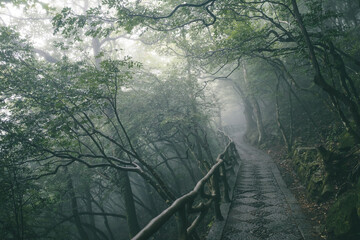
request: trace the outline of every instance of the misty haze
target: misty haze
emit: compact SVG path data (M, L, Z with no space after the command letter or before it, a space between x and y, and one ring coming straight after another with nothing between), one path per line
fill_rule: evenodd
M360 240L360 0L185 0L2 0L0 4L0 240L206 240Z

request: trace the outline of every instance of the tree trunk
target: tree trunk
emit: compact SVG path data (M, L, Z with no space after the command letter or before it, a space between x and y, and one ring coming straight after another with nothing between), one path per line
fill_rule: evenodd
M286 133L283 125L280 119L280 109L278 97L279 93L280 78L278 76L278 79L276 87L276 97L275 95L276 101L275 100L276 106L276 120L278 127L279 130L282 136L284 142L287 148L288 152L290 152L292 147Z
M261 111L258 102L252 93L249 93L249 97L248 98L253 110L253 115L255 118L258 135L258 144L259 144L263 141L265 136L265 132L263 124ZM246 86L249 86L249 82L247 78L247 72L246 67L244 62L242 62L243 70L243 76Z
M126 214L129 231L130 238L134 237L140 230L139 224L138 223L134 199L132 189L130 182L129 176L127 171L118 171L119 177L119 183L120 181L122 195L125 203Z
M94 54L95 64L96 68L99 68L100 66L101 59L97 56L100 54L101 50L101 46L100 42L98 38L93 38L92 40L93 56Z
M78 208L79 209L78 205L74 188L72 178L69 173L68 176L68 180L67 185L69 193L70 196L72 213L74 217L75 225L82 240L89 240L89 238L86 232L83 227L83 224L80 217ZM67 170L65 167L65 172L67 172Z
M327 83L324 78L321 72L320 66L317 59L314 47L311 41L310 37L304 24L300 13L298 7L296 0L291 0L292 5L295 18L299 25L302 34L304 38L309 51L310 60L315 71L315 75L314 82L316 84L320 87L326 92L327 92L332 100L340 101L346 105L349 109L351 113L355 123L356 127L356 131L350 132L355 138L359 143L360 137L359 131L360 127L360 114L358 106L351 98L351 97L336 89Z
M104 222L104 224L107 230L111 240L115 240L113 233L110 227L108 219L106 215L103 216ZM105 211L102 205L101 205L95 201L94 200L95 205L99 208L102 213L105 213Z
M257 101L254 97L251 97L252 100L251 100L253 107L254 115L256 120L256 124L258 133L258 141L259 145L263 141L265 136L265 132L262 119L262 115L261 112L260 107Z
M90 213L93 213L92 202L91 190L89 185L90 184L86 183L85 190L85 197L86 211ZM88 220L91 227L92 225L92 228L96 228L95 222L95 218L94 215L90 214L88 216ZM99 239L97 238L95 231L93 236L90 236L90 239Z
M244 106L244 115L246 120L247 126L247 131L251 131L256 127L256 123L253 118L253 109L249 101L246 97L244 93L240 87L237 83L233 82L233 87L238 94L241 98Z

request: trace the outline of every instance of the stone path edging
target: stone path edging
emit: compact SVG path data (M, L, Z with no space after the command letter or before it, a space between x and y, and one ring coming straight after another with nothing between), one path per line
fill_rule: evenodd
M278 168L274 162L272 162L271 165L271 169L280 189L284 195L287 202L294 215L298 216L295 219L299 230L304 240L312 240L313 238L311 234L312 230L312 228L307 219L303 213L300 206L299 206L298 202L294 196L287 187L286 184L282 178L282 177Z

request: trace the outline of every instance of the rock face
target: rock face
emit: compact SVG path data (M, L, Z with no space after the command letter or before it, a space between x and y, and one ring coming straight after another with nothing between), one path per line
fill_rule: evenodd
M356 187L348 191L338 198L334 205L331 208L328 215L327 220L326 226L328 231L334 235L338 239L343 239L356 240L360 239L360 179Z
M343 183L348 181L349 171L349 163L354 160L343 157L338 153L333 153L320 146L319 148L298 148L294 153L293 158L294 168L308 192L311 198L320 202L326 200L335 195L335 186ZM330 235L337 239L357 240L360 239L360 178L359 182L354 186L349 183L346 188L340 190L337 194L339 195L332 207L329 210L326 221L326 229Z
M298 148L294 152L293 160L294 168L307 190L307 191L312 198L318 201L326 200L333 192L333 186L330 182L330 174L326 170L326 168L323 159L320 154L318 149L315 148L311 149Z

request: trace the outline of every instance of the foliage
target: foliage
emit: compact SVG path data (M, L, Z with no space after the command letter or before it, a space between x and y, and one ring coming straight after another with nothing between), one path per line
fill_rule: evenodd
M352 191L347 193L342 196L337 201L330 210L326 226L327 226L329 232L333 233L335 236L339 238L354 239L358 238L357 229L358 223L359 225L360 218L357 213L356 207L359 202L358 195L358 190Z
M123 189L117 194L123 194L124 189L123 184L113 180L120 171L136 172L141 178L136 181L151 185L166 204L174 200L173 193L180 194L192 185L178 182L178 175L190 174L194 182L200 175L200 170L195 169L198 161L204 172L214 160L209 144L219 144L208 139L208 134L214 136L208 123L210 118L204 113L211 111L193 78L184 81L173 73L162 80L151 74L140 72L141 65L127 57L121 60L111 59L103 59L97 67L84 60L75 62L66 57L55 63L42 62L36 59L30 46L13 30L3 27L1 31L1 98L1 154L3 161L1 170L7 178L1 181L1 190L6 192L10 188L14 189L13 197L1 199L9 215L6 221L16 228L3 234L39 237L56 236L56 231L73 232L76 228L81 236L82 221L77 215L84 212L83 208L93 205L106 216L106 211L113 211L110 201L116 195L85 197L95 191L111 193L104 189L104 185L109 189ZM39 226L49 218L54 219L40 229L35 230L30 226L30 219ZM76 194L82 194L85 202L92 202L89 206L73 200ZM11 201L21 201L30 198L29 207L21 204L17 207ZM142 189L137 198L141 199L147 195ZM69 221L75 221L75 228L65 223ZM171 177L174 181L165 184L165 179ZM84 177L76 176L75 172L83 172ZM207 153L206 159L202 157L203 151ZM84 166L94 170L84 171ZM173 170L178 165L187 165ZM86 213L92 215L88 208ZM65 179L59 182L56 178ZM8 229L7 224L1 227Z
M5 162L1 170L8 178L1 179L5 190L13 187L13 200L31 196L33 200L41 198L52 202L54 189L42 196L32 195L31 190L44 189L43 179L50 179L52 175L75 177L65 172L86 166L97 171L90 171L88 179L106 175L107 193L118 186L111 180L120 170L135 172L151 185L167 204L187 188L178 181L179 176L188 176L194 181L211 166L217 144L211 121L216 113L198 80L205 77L204 88L219 79L231 81L243 104L254 142L283 142L290 154L300 147L325 145L333 152L344 154L360 142L359 53L359 3L355 1L318 0L314 1L300 0L242 1L194 0L181 3L177 1L124 1L104 0L97 6L84 5L81 13L73 6L66 6L52 17L53 32L66 38L56 44L64 50L76 52L74 43L82 45L81 55L86 47L92 45L94 59L72 58L62 53L52 64L40 61L33 54L34 49L9 28L1 27L0 69L1 143L2 156ZM123 33L131 34L161 53L177 56L176 65L169 70L148 71L145 66L128 58L119 57L113 40L129 36ZM334 187L320 176L326 167L314 160L298 169L310 184L309 191L321 194ZM345 157L344 161L328 163L339 167L341 173L355 178L349 169L356 169L355 163ZM90 192L105 190L91 181ZM71 205L69 192L67 201L55 201L54 205ZM99 206L110 206L110 202L98 197ZM11 219L15 223L19 205L15 205ZM31 178L37 180L18 185L19 179ZM74 183L76 193L82 192L81 184ZM33 1L13 1L16 5L27 3L31 5ZM333 181L343 182L345 177L337 178L335 173ZM47 204L33 204L41 211ZM138 196L140 204L146 194L142 192ZM10 199L2 199L8 209ZM303 158L295 159L301 166ZM160 200L152 195L151 200ZM51 9L47 4L43 9ZM81 227L77 226L81 236ZM29 229L26 234L33 234Z

